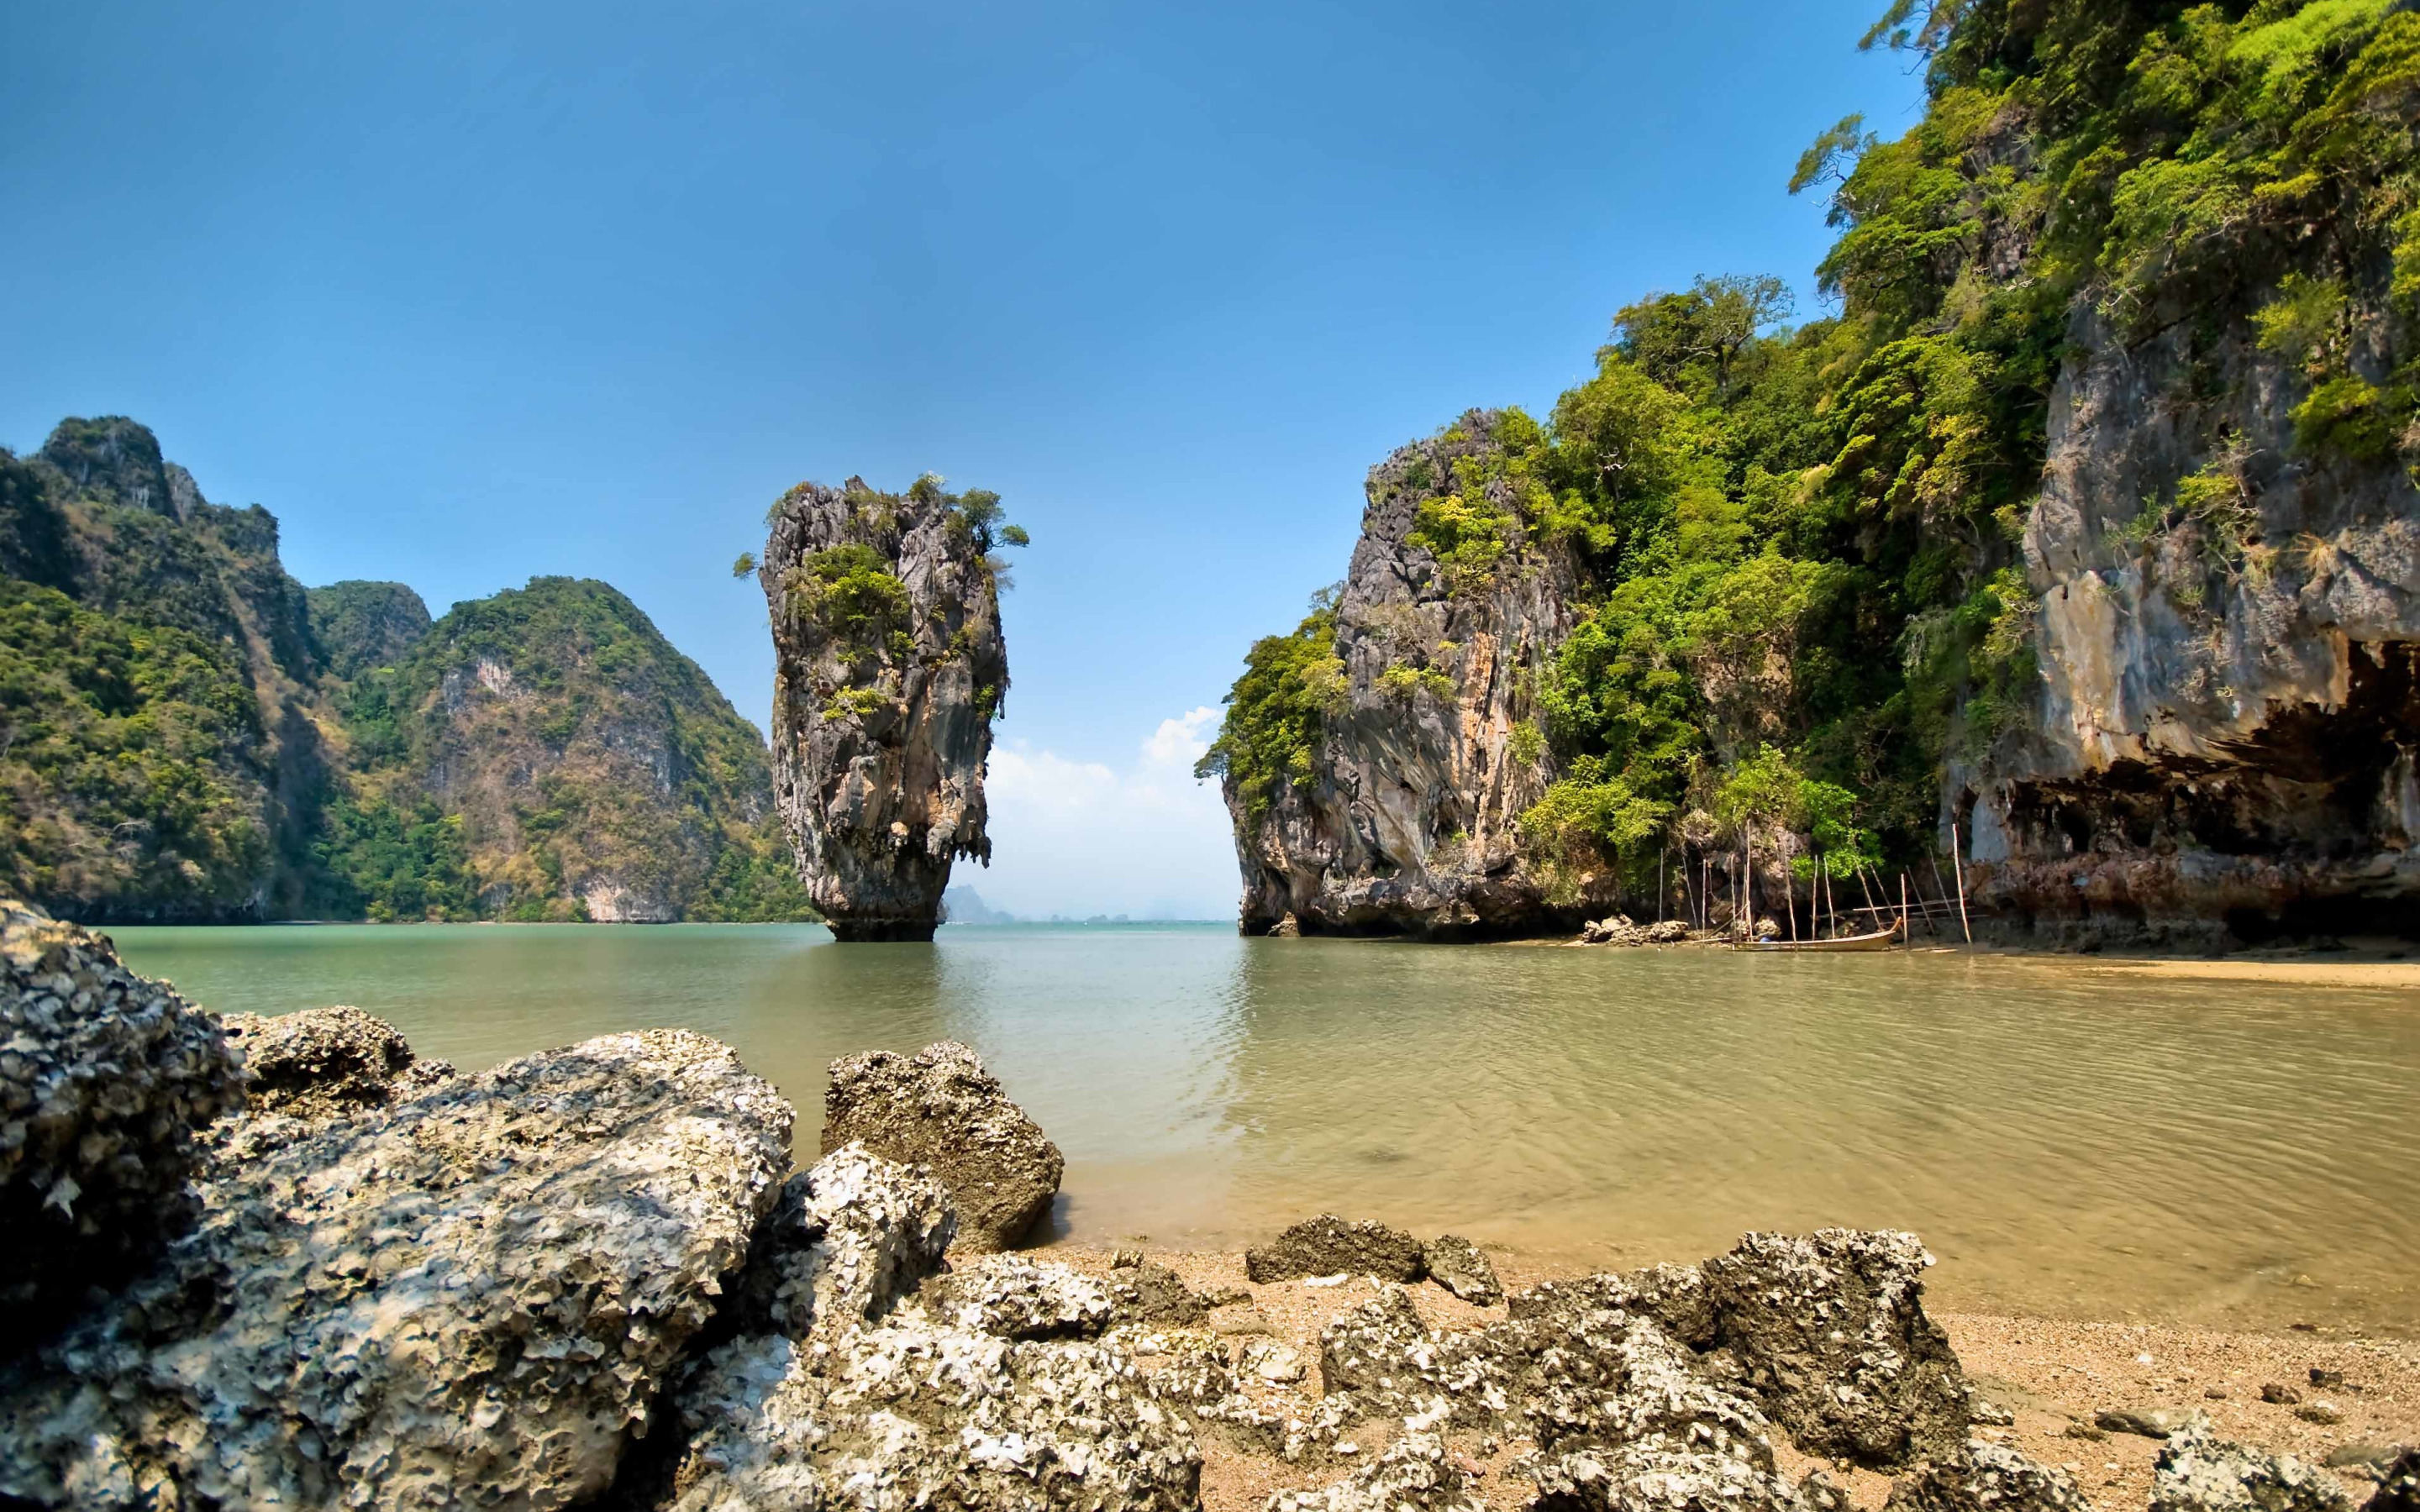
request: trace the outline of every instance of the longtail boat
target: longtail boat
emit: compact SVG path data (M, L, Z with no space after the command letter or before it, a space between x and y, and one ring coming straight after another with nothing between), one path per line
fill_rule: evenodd
M1739 943L1738 949L1772 951L1874 951L1889 949L1899 941L1903 921L1896 919L1889 927L1875 933L1843 937L1790 941L1786 940L1761 940Z

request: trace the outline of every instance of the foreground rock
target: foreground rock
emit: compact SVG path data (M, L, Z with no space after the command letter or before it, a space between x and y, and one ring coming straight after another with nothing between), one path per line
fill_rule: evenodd
M1009 685L999 619L995 544L1022 544L1022 532L999 524L997 497L976 491L951 496L929 477L901 495L879 493L854 477L839 489L801 483L776 502L759 577L769 608L777 668L771 741L776 798L813 901L841 940L931 940L954 858L989 859L984 775L995 718Z
M1885 1512L2091 1512L2090 1504L2065 1470L2038 1463L2009 1448L1980 1439L1970 1442L1962 1453L1894 1481Z
M121 1274L188 1215L182 1191L199 1155L195 1134L242 1101L241 1072L215 1019L167 986L126 971L107 940L16 901L0 900L0 1337L18 1341L49 1325L60 1303Z
M242 1052L247 1077L248 1113L276 1115L318 1122L355 1117L425 1091L455 1074L450 1062L418 1058L402 1034L391 1025L354 1007L337 1006L305 1010L273 1018L240 1012L223 1019L228 1039Z
M888 1160L928 1167L947 1190L956 1216L956 1243L966 1253L980 1253L1012 1247L1025 1239L1050 1206L1064 1170L1063 1156L1041 1130L1006 1094L971 1049L954 1041L939 1041L908 1057L885 1051L843 1057L831 1063L821 1144L826 1154L855 1142Z
M2149 1512L2350 1512L2352 1502L2327 1474L2289 1456L2280 1457L2217 1438L2205 1418L2169 1436L2157 1458Z
M1386 1281L1409 1282L1421 1278L1425 1263L1421 1245L1406 1232L1372 1222L1348 1222L1332 1214L1323 1214L1288 1228L1268 1243L1247 1249L1246 1273L1253 1284L1339 1274L1371 1275Z
M1423 1269L1429 1277L1456 1297L1474 1305L1493 1305L1505 1300L1502 1288L1492 1265L1474 1242L1456 1235L1443 1235L1422 1246Z
M1746 1235L1736 1248L1701 1267L1720 1344L1745 1369L1746 1383L1803 1450L1873 1467L1895 1467L1921 1458L1952 1458L1963 1451L1972 1416L1971 1393L1947 1337L1921 1308L1922 1273L1933 1261L1913 1234L1824 1228L1812 1236Z
M900 1257L879 1286L851 1291L849 1304L788 1310L774 1326L745 1333L707 1353L675 1398L685 1447L650 1504L692 1512L819 1506L1189 1510L1198 1505L1201 1457L1187 1425L1160 1405L1127 1351L1089 1338L1110 1320L1110 1288L1059 1265L1007 1256L988 1257L916 1290L940 1257L929 1217L939 1190L919 1173L850 1148L835 1152L797 1181L799 1211L829 1215L796 1229L805 1247L788 1259L758 1253L800 1275L829 1274L833 1263L812 1252L848 1223L850 1251Z
M44 1507L338 1505L381 1508L453 1504L473 1485L490 1505L563 1506L605 1488L629 1434L646 1427L657 1393L718 1304L719 1279L740 1265L785 1165L791 1109L720 1043L684 1031L608 1036L506 1064L240 1162L221 1162L201 1183L202 1221L119 1297L0 1376L0 1497Z

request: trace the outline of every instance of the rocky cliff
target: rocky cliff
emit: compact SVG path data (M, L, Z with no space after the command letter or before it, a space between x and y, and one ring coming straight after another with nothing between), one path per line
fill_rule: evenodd
M1778 278L1712 277L1621 309L1595 377L1562 394L1543 424L1511 409L1495 425L1505 488L1466 486L1392 510L1381 468L1343 597L1295 633L1255 645L1205 770L1224 770L1246 883L1243 927L1553 929L1596 903L1725 928L1743 904L1792 930L1819 928L1813 899L1939 888L1961 862L1990 930L2054 942L2191 944L2420 930L2420 233L2409 172L2420 150L2420 12L2387 0L2142 8L2045 1L1899 8L1866 40L1916 54L1930 91L1925 117L1895 142L1841 120L1801 158L1792 192L1827 186L1838 239L1816 273L1839 314L1791 328L1791 289Z
M978 490L953 496L928 476L902 494L879 493L854 477L840 488L802 483L777 501L758 576L770 610L777 670L772 739L775 795L813 902L842 940L930 940L954 859L989 859L983 784L994 720L1009 684L999 616L1000 545L1023 544L1024 532L1001 522L997 497Z
M1475 410L1438 436L1402 447L1369 473L1361 537L1331 611L1314 615L1311 653L1333 665L1314 668L1309 693L1322 703L1317 733L1276 771L1222 749L1210 762L1236 828L1244 890L1239 926L1264 933L1292 917L1302 931L1454 933L1526 928L1566 909L1578 914L1601 900L1595 884L1549 903L1547 883L1521 848L1518 819L1544 793L1550 775L1535 720L1539 671L1571 629L1580 567L1567 545L1512 534L1488 561L1454 560L1457 546L1420 527L1421 508L1471 496L1510 518L1523 504L1494 435L1502 416Z
M635 922L803 914L777 833L766 747L695 664L676 651L627 596L596 580L538 577L525 588L459 604L419 637L397 664L366 672L348 688L341 703L352 751L352 794L332 815L330 847L362 895L349 903L377 916L410 916L413 902L482 917ZM430 827L414 815L424 805L442 816L422 843L428 859L408 881L425 885L411 898L387 890L376 860L390 835Z
M2252 309L2238 309L2217 337L2185 327L2136 345L2090 310L2074 322L2075 352L2052 397L2044 485L2022 541L2038 609L2040 690L2021 733L1953 778L1947 807L1968 825L1981 901L2026 933L2079 943L2145 939L2196 944L2291 933L2411 933L2420 903L2420 492L2397 457L2347 455L2298 444L2294 415L2315 387L2304 374L2252 339ZM2395 365L2382 286L2350 314L2355 368L2381 378Z
M217 921L291 918L789 918L810 916L774 815L763 740L626 598L604 585L540 579L528 590L460 606L434 629L420 596L400 583L349 581L306 592L280 564L277 522L266 510L213 505L142 424L113 417L62 422L38 454L0 454L0 794L12 822L0 826L0 882L68 918L97 921Z

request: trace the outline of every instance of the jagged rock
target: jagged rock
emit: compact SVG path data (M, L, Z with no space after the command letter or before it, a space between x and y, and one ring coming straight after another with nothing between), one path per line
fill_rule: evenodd
M1158 1265L1143 1263L1113 1272L1108 1283L1113 1315L1117 1321L1192 1328L1202 1322L1212 1306L1210 1300L1191 1290L1175 1273Z
M2378 1489L2363 1508L2363 1512L2420 1512L2420 1448L2406 1447L2383 1469Z
M1660 945L1684 943L1690 938L1690 928L1685 922L1675 919L1666 919L1648 927L1645 933L1645 943Z
M951 1327L1018 1340L1096 1336L1111 1323L1113 1310L1110 1286L1063 1265L1015 1256L988 1256L928 1282L923 1290L924 1304L937 1320Z
M1715 1318L1703 1273L1696 1267L1661 1264L1628 1273L1606 1273L1544 1283L1509 1298L1508 1312L1512 1319L1568 1319L1594 1311L1618 1310L1639 1314L1653 1320L1673 1337L1698 1350L1712 1348L1715 1341Z
M1490 1262L1476 1244L1457 1235L1442 1235L1423 1246L1423 1266L1429 1277L1459 1299L1476 1305L1493 1305L1505 1300L1502 1287Z
M1188 1510L1197 1503L1200 1455L1173 1403L1196 1394L1215 1402L1233 1396L1233 1376L1190 1354L1173 1363L1170 1381L1146 1380L1123 1350L1072 1338L1038 1343L1004 1336L1097 1330L1109 1318L1109 1288L1063 1267L1016 1257L991 1257L940 1280L925 1291L926 1308L861 1308L818 1301L814 1330L760 1331L752 1320L700 1360L673 1397L680 1438L670 1469L644 1501L690 1512L737 1512L840 1504L886 1512L929 1506ZM833 1154L806 1175L829 1238L844 1216L858 1227L851 1243L859 1253L897 1257L883 1288L896 1302L941 1262L931 1208L939 1191L921 1175L852 1148Z
M0 1378L0 1496L44 1507L333 1505L387 1509L453 1503L470 1486L492 1505L563 1506L599 1492L687 1345L715 1312L720 1279L739 1265L785 1165L791 1109L723 1045L684 1030L610 1035L451 1081L402 1108L370 1113L242 1164L215 1164L201 1185L203 1220L121 1295Z
M1751 1403L1700 1376L1688 1350L1650 1322L1638 1319L1620 1334L1618 1341L1547 1381L1529 1417L1542 1455L1534 1472L1539 1489L1538 1507L1568 1511L1656 1506L1701 1512L1800 1512L1800 1489L1776 1472L1765 1419Z
M1256 1285L1290 1279L1349 1273L1400 1282L1414 1282L1422 1276L1424 1262L1421 1245L1407 1233L1371 1221L1347 1222L1332 1214L1323 1214L1288 1228L1267 1244L1249 1248L1246 1253L1247 1278Z
M1035 1123L1010 1099L971 1049L954 1041L939 1041L908 1057L883 1051L840 1058L831 1064L821 1148L828 1152L855 1141L886 1159L927 1166L946 1188L956 1215L956 1243L969 1254L1008 1248L1021 1242L1047 1211L1063 1173L1063 1157Z
M923 1323L903 1313L881 1326L851 1330L815 1350L777 1335L744 1337L711 1351L678 1404L692 1435L672 1487L676 1512L747 1512L836 1504L885 1512L930 1505L1066 1509L1070 1512L1190 1512L1197 1504L1201 1457L1183 1423L1155 1401L1132 1363L1115 1350L1089 1342L1023 1343Z
M2157 1456L2149 1512L2350 1512L2351 1500L2328 1475L2289 1456L2279 1457L2217 1438L2205 1417L2171 1435Z
M1517 821L1544 794L1553 773L1542 748L1532 748L1539 679L1575 622L1583 574L1569 543L1550 534L1523 535L1481 582L1453 583L1432 553L1411 540L1420 505L1460 487L1455 463L1500 456L1502 412L1473 410L1442 434L1403 446L1369 472L1362 529L1336 611L1334 646L1340 706L1325 719L1307 780L1280 782L1266 794L1244 793L1233 772L1223 773L1222 794L1233 822L1243 888L1239 929L1262 934L1291 913L1311 933L1413 932L1441 934L1520 931L1553 919L1568 930L1614 901L1611 871L1580 879L1580 898L1569 909L1547 902L1548 884L1521 846ZM1490 505L1515 508L1512 483L1501 476L1484 485Z
M896 1306L939 1266L956 1224L945 1190L923 1170L897 1165L853 1143L826 1156L811 1170L792 1175L753 1239L733 1311L737 1330L806 1338L821 1320L827 1327L852 1325L880 1318Z
M1470 1493L1466 1481L1441 1438L1431 1432L1406 1432L1371 1463L1344 1479L1316 1490L1291 1490L1275 1493L1266 1504L1266 1512L1480 1512L1482 1504Z
M2090 1504L2065 1470L2037 1462L2003 1445L1978 1439L1970 1441L1962 1455L1926 1465L1894 1482L1885 1512L2091 1512Z
M776 797L813 901L841 940L930 940L954 858L989 859L983 782L994 718L1009 684L999 617L992 525L975 495L951 496L926 479L902 496L878 493L853 477L841 488L800 483L776 503L758 577L769 606L777 664L772 740Z
M0 1333L21 1340L57 1322L57 1303L118 1275L189 1215L181 1192L199 1155L195 1134L243 1100L241 1073L216 1019L168 987L124 969L108 940L14 900L0 900Z
M417 1094L455 1074L449 1062L418 1059L399 1030L357 1008L339 1006L304 1010L272 1018L239 1012L224 1017L225 1035L243 1055L247 1079L247 1112L318 1121L351 1117Z
M1921 1275L1932 1259L1913 1234L1825 1228L1809 1237L1748 1233L1733 1250L1701 1266L1722 1348L1738 1362L1748 1388L1804 1451L1876 1467L1897 1467L1916 1458L1955 1456L1968 1441L1970 1391L1946 1336L1923 1311Z

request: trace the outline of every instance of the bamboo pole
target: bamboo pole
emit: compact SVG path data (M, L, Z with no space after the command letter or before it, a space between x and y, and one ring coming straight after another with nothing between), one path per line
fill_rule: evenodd
M1794 892L1789 857L1785 854L1782 871L1785 892L1785 914L1788 923L1790 941L1796 942L1798 938L1795 924Z
M1900 925L1903 941L1908 937L1909 930L1908 895L1909 891L1907 874L1903 870L1901 874Z
M1742 894L1745 907L1745 937L1752 941L1755 937L1754 929L1754 889L1752 830L1744 826L1743 837L1743 867Z
M1659 853L1658 893L1658 907L1657 921L1659 925L1664 919L1667 902L1666 864L1668 858L1668 846Z
M1957 883L1957 891L1961 921L1966 943L1973 944L1971 923L1968 917L1963 881L1963 867L1958 825L1953 821L1951 829L1953 869Z

